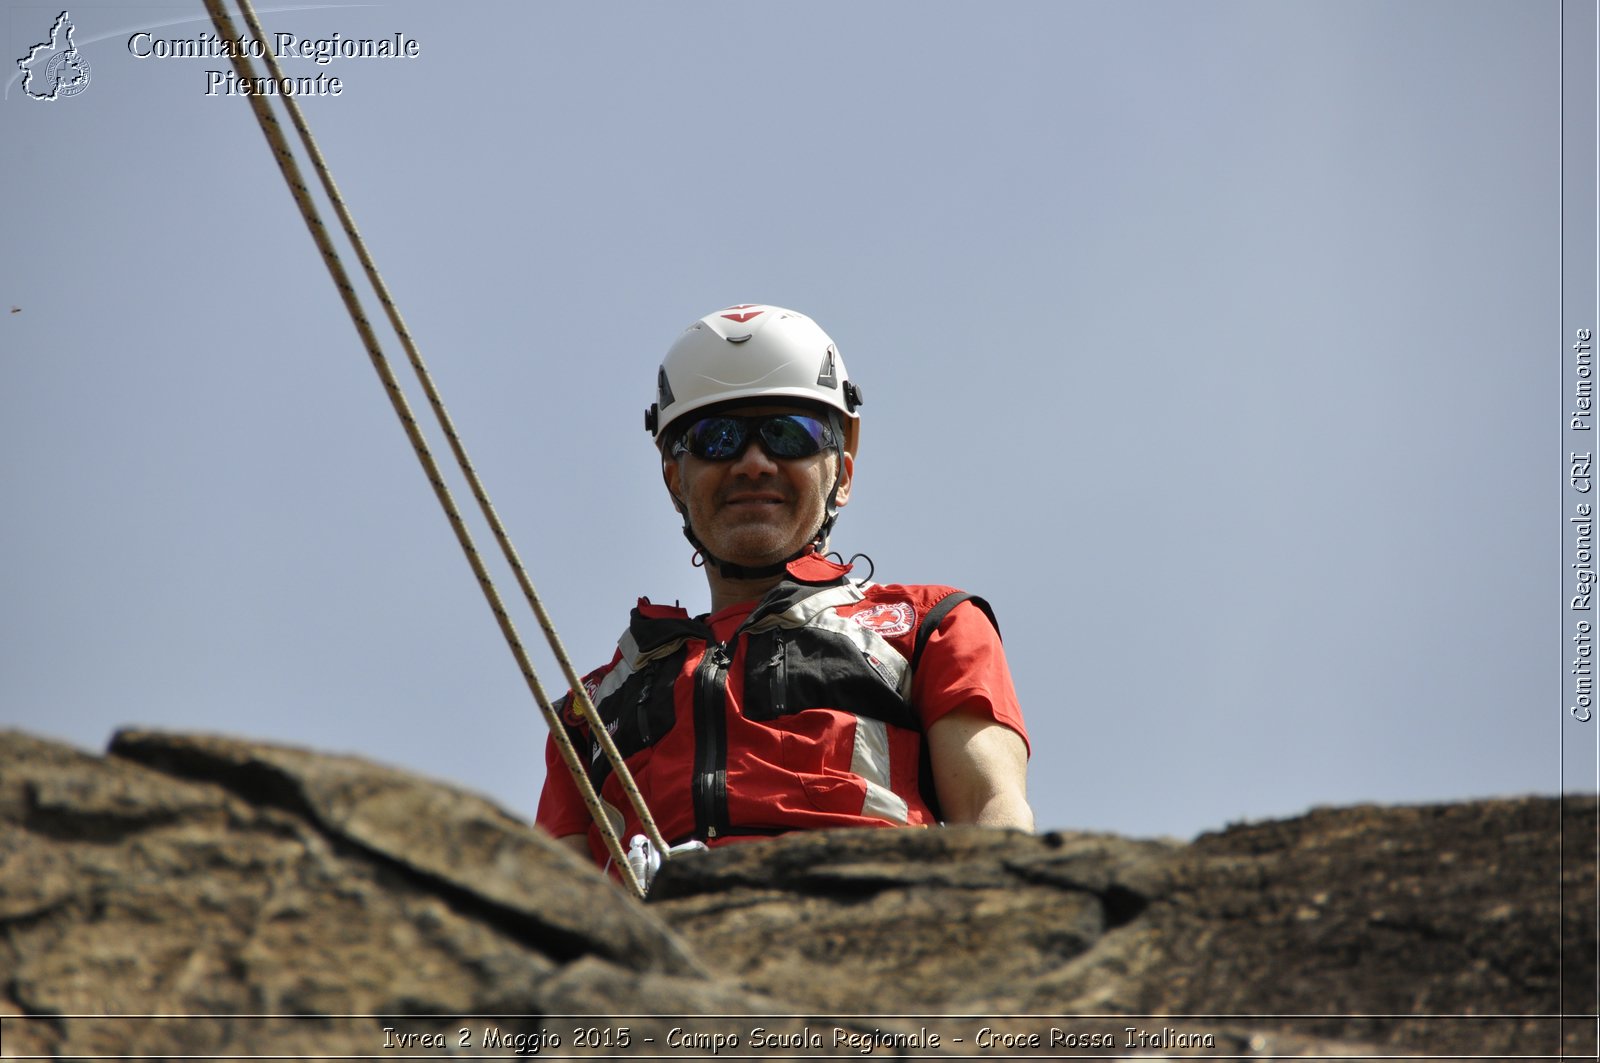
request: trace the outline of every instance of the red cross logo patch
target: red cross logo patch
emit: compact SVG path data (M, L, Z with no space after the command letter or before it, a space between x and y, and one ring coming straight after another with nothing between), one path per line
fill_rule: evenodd
M912 630L915 623L915 611L909 603L901 602L881 603L850 615L849 619L885 638L891 638L905 634Z

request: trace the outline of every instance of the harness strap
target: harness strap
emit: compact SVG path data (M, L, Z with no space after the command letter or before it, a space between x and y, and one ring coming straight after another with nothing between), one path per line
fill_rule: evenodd
M954 591L941 599L927 611L919 627L910 662L913 669L918 664L929 639L950 612L965 601L970 601L984 613L999 635L999 625L992 609L985 599L963 591Z

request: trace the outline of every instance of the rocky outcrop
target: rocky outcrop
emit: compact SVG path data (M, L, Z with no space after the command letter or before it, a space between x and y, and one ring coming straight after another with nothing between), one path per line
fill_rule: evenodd
M652 907L698 950L748 987L824 1010L849 1009L869 985L875 1005L894 1011L1045 1015L1208 1016L1195 1022L1146 1024L1135 1029L1208 1029L1243 1046L1263 1032L1360 1043L1394 1053L1408 1049L1460 1053L1556 1053L1563 1037L1559 1020L1531 1016L1594 1011L1594 801L1568 800L1564 869L1559 801L1529 799L1418 807L1326 809L1289 821L1237 827L1183 845L1060 832L1036 838L974 829L791 836L775 846L724 848L699 861L670 864L652 891ZM1215 1016L1332 1016L1230 1023Z
M726 993L658 919L571 854L481 799L352 759L211 738L122 734L104 759L13 733L0 742L0 959L5 1011L40 1021L0 1018L6 1054L242 1053L268 1040L283 1053L369 1052L383 1045L385 1020L331 1017L539 1013L572 1000L571 972L591 958L616 982L654 980L702 1006L726 1006ZM65 1019L57 1015L328 1015L324 1021Z
M1182 844L1067 832L1036 836L965 828L796 834L672 860L643 904L537 831L471 794L360 760L216 737L120 733L104 758L18 733L0 734L0 1055L502 1055L519 1048L584 1055L982 1054L1415 1055L1594 1055L1593 1020L1562 1023L1559 1013L1592 1015L1595 1005L1595 800L1575 797L1319 810L1297 819L1239 826Z

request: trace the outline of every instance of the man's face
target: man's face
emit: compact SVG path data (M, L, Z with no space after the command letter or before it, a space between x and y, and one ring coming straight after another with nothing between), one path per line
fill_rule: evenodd
M710 462L688 454L663 459L663 472L669 490L687 516L694 531L712 554L737 564L753 567L777 562L802 550L823 520L838 461L837 451L831 445L816 455L795 459L775 459L767 454L758 440L751 440L740 455L731 461ZM780 413L812 414L808 409L780 405L758 405L726 412L741 416ZM836 504L842 507L848 499L854 460L846 453Z

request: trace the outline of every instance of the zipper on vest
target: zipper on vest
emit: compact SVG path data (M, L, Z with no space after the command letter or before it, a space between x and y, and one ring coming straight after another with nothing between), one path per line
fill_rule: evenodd
M769 689L769 699L774 717L781 717L787 713L786 698L787 681L786 676L786 644L781 632L776 631L774 653L769 665L770 684Z
M726 759L726 678L730 660L723 644L708 640L701 660L696 670L694 699L696 738L696 759L692 790L698 836L706 840L715 839L727 826Z
M653 745L655 741L650 724L649 711L654 682L641 683L641 688L633 706L634 721L641 748L647 748Z

